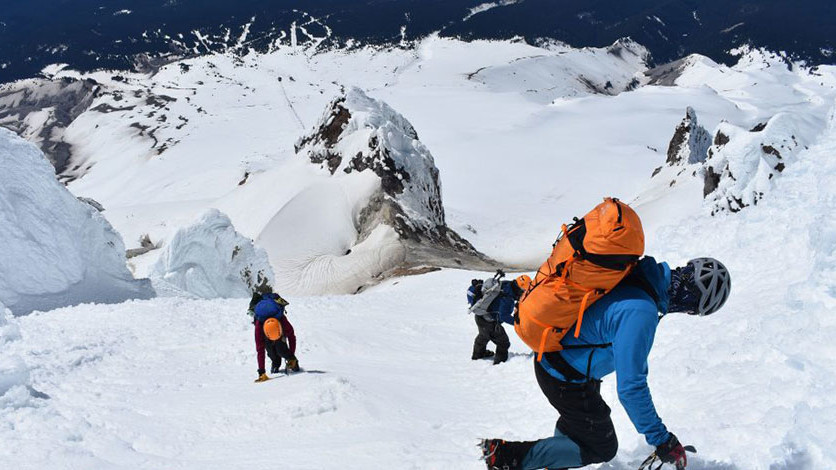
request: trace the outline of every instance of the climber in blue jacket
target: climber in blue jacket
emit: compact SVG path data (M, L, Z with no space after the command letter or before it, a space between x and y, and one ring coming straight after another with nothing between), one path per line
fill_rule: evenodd
M634 268L633 273L608 294L589 307L582 321L579 338L567 334L562 341L564 350L544 354L540 362L535 356L535 374L542 391L560 415L553 436L536 441L516 442L491 439L482 442L488 469L519 470L575 468L611 460L616 456L618 444L609 408L600 395L601 378L616 371L618 398L637 430L644 435L648 444L656 447L655 458L684 470L687 463L685 450L676 437L669 432L656 412L647 383L648 367L647 359L651 349L658 322L666 313L681 312L696 315L709 315L721 307L728 297L730 286L729 273L720 262L711 258L700 258L689 261L686 266L671 270L666 263L659 263L647 256Z

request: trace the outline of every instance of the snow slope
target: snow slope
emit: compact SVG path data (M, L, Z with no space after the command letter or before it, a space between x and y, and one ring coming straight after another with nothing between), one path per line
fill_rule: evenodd
M259 234L276 214L287 210L288 241L322 243L329 249L350 248L351 237L320 237L310 203L335 200L317 213L338 234L351 234L353 204L341 204L335 185L310 186L318 167L296 154L293 146L345 85L355 84L408 119L439 170L447 223L485 253L508 264L526 266L542 262L560 225L610 194L634 201L647 233L647 252L676 265L705 254L721 259L731 270L735 288L723 311L709 317L668 316L660 326L650 360L650 384L660 416L681 439L698 447L689 470L827 470L836 468L836 390L833 310L836 306L835 240L836 74L832 67L805 70L752 50L734 68L693 57L668 77L670 86L651 85L620 93L557 97L545 104L511 88L501 91L468 76L481 69L523 63L525 70L560 59L524 60L550 51L516 43L463 42L430 38L414 50L338 52L310 56L303 50L283 50L267 56L197 58L167 67L154 77L130 76L117 81L104 72L93 75L110 89L61 134L78 153L70 190L103 203L106 215L129 241L145 233L164 244L209 206L221 209L246 238ZM556 416L535 384L529 350L514 336L511 361L498 367L469 360L475 326L465 312L464 292L471 278L491 273L446 270L390 280L356 295L288 296L303 368L320 371L254 385L255 359L245 300L163 298L112 305L86 305L23 316L12 321L3 356L22 358L0 369L11 385L0 401L0 466L14 468L404 468L483 468L474 443L483 436L530 440L551 434ZM718 155L759 191L758 202L731 214L703 200L704 176L697 171ZM689 105L713 139L704 163L677 162L651 178ZM621 446L616 460L598 469L633 470L650 451L618 403L613 376L601 390L611 407ZM771 177L734 169L775 163L761 145L777 148L794 134L799 142ZM377 250L396 239L391 232L372 240ZM719 131L727 131L727 144L714 143ZM723 183L738 197L731 177ZM142 259L137 270L155 260Z
M17 315L25 314L37 309L45 310L85 302L120 302L132 298L148 298L154 294L148 280L135 280L126 267L125 250L120 236L96 209L84 202L78 200L56 180L53 168L36 146L5 129L0 129L0 236L3 246L0 256L0 300Z
M313 372L254 385L255 358L245 300L195 300L164 298L113 305L88 305L37 313L14 319L21 339L5 344L4 355L23 358L17 370L29 376L30 389L18 387L0 398L0 462L11 468L248 468L279 465L291 469L432 468L483 469L475 443L482 435L531 440L551 434L556 416L537 387L531 367L532 355L513 334L511 361L498 367L469 359L475 327L466 312L463 293L471 278L489 274L449 270L388 281L359 295L290 298L289 316L298 334L300 364ZM836 306L836 225L830 216L836 209L836 164L831 157L836 148L836 118L832 117L820 142L802 153L761 203L735 214L702 215L648 232L648 251L677 265L692 257L709 254L723 260L732 272L735 290L723 310L710 317L668 316L660 325L650 360L650 385L659 413L683 441L696 445L700 453L689 458L689 470L826 470L835 468L836 390L833 310ZM631 470L652 450L636 432L617 400L613 377L605 380L601 393L611 406L621 448L616 459L598 469Z

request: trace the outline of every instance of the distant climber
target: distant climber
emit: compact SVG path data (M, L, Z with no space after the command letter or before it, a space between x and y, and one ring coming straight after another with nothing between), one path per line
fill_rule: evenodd
M285 308L289 303L280 296L269 291L263 292L255 291L249 305L248 314L253 317L254 331L258 365L258 377L255 382L262 382L271 378L266 374L265 363L265 350L271 361L271 373L275 374L280 372L282 358L286 360L288 371L298 372L300 369L298 361L295 355L296 345L296 339L293 327L287 317Z
M648 358L659 321L668 313L680 312L704 317L715 312L727 301L731 286L729 273L723 264L712 258L697 258L674 270L650 257L643 257L644 240L638 216L626 205L615 199L608 199L581 220L564 227L551 256L540 268L535 279L517 279L524 291L515 314L515 331L535 351L534 364L535 377L543 393L559 415L553 436L535 441L482 440L483 457L489 470L520 470L577 468L612 460L616 455L618 443L609 408L600 395L601 378L616 371L618 397L633 424L655 450L641 467L646 469L659 462L672 464L679 470L687 467L686 451L695 451L692 447L682 445L674 434L668 431L657 413L647 384Z
M478 333L475 339L471 359L475 360L493 357L494 365L507 361L510 344L510 340L502 325L503 322L514 325L512 314L516 300L522 292L514 281L502 281L503 274L500 270L495 277L487 280L473 279L467 291L467 297L469 305L478 329ZM487 349L488 342L493 342L496 346L496 353Z

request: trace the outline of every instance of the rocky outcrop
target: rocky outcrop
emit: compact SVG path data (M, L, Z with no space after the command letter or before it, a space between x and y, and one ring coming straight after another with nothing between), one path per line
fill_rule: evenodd
M620 39L609 47L575 49L560 45L549 46L550 53L516 59L506 64L486 66L467 74L468 79L482 84L492 91L501 93L512 92L518 93L530 100L545 104L561 98L571 98L595 94L615 96L623 92L633 90L642 85L649 58L648 50L631 39Z
M807 147L815 134L815 129L820 126L792 113L781 113L771 118L765 123L760 123L749 130L725 122L720 124L715 134L712 145L708 150L708 156L700 172L704 184L703 194L713 214L724 212L737 212L748 206L757 204L771 189L775 180L788 166L795 162L798 152Z
M686 110L686 115L676 128L668 146L665 165L655 169L652 175L654 177L661 173L664 167L682 167L701 163L706 160L711 141L711 134L699 124L695 110L689 106ZM664 176L671 176L669 170ZM679 170L677 175L685 172Z
M0 127L8 128L39 147L53 166L60 180L66 184L84 176L94 163L85 160L84 149L78 150L85 142L73 141L68 127L92 114L104 114L117 113L119 119L127 119L128 112L134 112L128 127L134 130L137 136L147 140L154 155L160 155L179 142L176 138L160 136L162 130L173 128L179 130L189 122L183 115L176 118L168 112L171 105L178 98L156 93L149 88L126 84L122 76L112 76L110 80L102 83L90 78L77 79L66 76L49 76L45 78L32 79L0 85ZM135 113L139 108L143 113Z
M297 155L316 166L312 180L280 209L258 237L257 242L266 249L276 270L277 286L280 290L298 293L350 293L391 276L425 270L429 267L463 267L475 269L492 269L494 264L467 241L446 225L438 171L430 152L418 138L418 134L408 121L385 103L371 98L355 87L331 102L317 125L296 143Z
M709 58L699 54L692 54L680 59L653 67L644 73L648 85L657 86L676 86L679 79L690 69L698 67L710 68L711 69L721 66Z
M72 155L72 145L63 139L65 129L80 115L88 109L94 100L101 92L101 87L94 79L84 79L62 78L58 79L33 79L13 83L0 87L0 126L10 129L39 146L60 175L69 168Z
M696 113L693 108L689 107L686 110L686 115L676 129L668 147L667 154L666 164L671 165L679 165L701 163L707 158L707 151L711 144L711 137L708 131L699 124Z
M361 89L354 88L344 96L334 100L314 132L300 139L296 145L297 153L328 169L332 175L339 172L347 175L369 171L380 178L380 189L361 211L357 221L361 238L369 233L377 224L382 223L392 226L401 238L455 251L467 256L481 257L471 244L446 226L438 170L429 151L420 141L417 133L410 123L386 104L368 97Z
M775 179L797 160L797 154L809 146L822 129L822 122L806 115L791 113L780 113L764 122L759 122L747 129L724 121L719 124L712 135L699 124L695 110L689 107L685 117L675 130L667 152L666 164L654 170L653 177L658 183L653 187L672 187L687 183L687 187L695 190L701 186L705 206L712 215L727 212L737 212L749 206L758 204L773 188Z

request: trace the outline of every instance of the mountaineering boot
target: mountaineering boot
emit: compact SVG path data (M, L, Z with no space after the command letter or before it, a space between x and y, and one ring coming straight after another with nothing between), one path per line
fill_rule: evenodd
M272 363L271 368L271 372L272 374L276 374L280 372L280 371L281 361Z
M495 365L499 364L508 360L508 353L506 350L504 353L500 352L498 352L494 355L493 360L493 364Z
M260 373L259 377L253 382L258 383L266 381L270 379L270 377L265 373Z
M298 361L295 357L287 360L287 369L290 371L294 372L298 372L300 371L300 367L298 363Z
M537 441L515 442L510 442L499 439L483 439L480 445L486 465L488 470L520 470L522 467L522 461L526 454Z
M484 351L480 353L476 353L474 352L472 356L472 360L476 360L493 357L494 356L494 352L490 350L484 350Z

